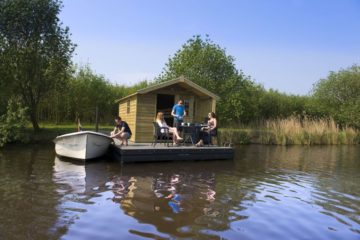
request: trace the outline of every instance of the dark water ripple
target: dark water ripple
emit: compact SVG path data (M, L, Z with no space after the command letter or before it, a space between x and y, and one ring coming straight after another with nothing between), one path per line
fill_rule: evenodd
M290 147L249 146L237 148L237 158L233 161L192 162L184 163L178 162L124 165L106 160L94 161L85 165L77 162L56 158L53 153L53 146L33 146L26 148L8 148L0 152L0 239L180 239L356 239L360 239L360 151L357 146L337 147Z

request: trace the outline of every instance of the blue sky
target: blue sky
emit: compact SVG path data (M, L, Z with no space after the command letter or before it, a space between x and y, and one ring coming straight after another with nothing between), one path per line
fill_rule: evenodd
M192 35L207 35L216 43L225 48L228 54L235 57L237 67L256 82L264 85L267 89L272 88L283 92L295 94L307 94L315 82L327 76L330 71L337 71L355 64L360 64L360 0L219 0L166 0L131 0L127 1L117 0L63 0L63 7L60 18L64 25L69 27L73 41L78 45L73 61L79 64L89 64L96 73L104 75L111 83L130 85L145 79L151 80L160 73L168 60Z

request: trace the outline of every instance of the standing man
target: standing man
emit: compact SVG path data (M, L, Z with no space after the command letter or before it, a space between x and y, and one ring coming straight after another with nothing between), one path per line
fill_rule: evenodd
M128 145L128 139L130 139L132 134L132 133L128 125L125 121L122 121L121 117L117 116L115 117L115 121L116 127L115 125L114 131L111 132L111 138L118 138L121 142L121 146L125 144L127 147Z
M174 118L174 127L176 127L179 132L181 129L181 123L183 122L183 118L187 115L186 114L185 108L183 100L179 100L178 103L179 104L175 104L172 110L171 114Z

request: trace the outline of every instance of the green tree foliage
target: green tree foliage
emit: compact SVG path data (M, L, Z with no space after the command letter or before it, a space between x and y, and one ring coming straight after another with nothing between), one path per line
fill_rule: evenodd
M204 40L199 36L195 36L188 40L174 56L170 58L163 71L156 80L156 82L166 81L183 75L196 83L221 97L221 99L218 103L218 114L222 121L248 121L257 116L258 110L252 110L258 106L257 99L257 94L262 91L262 87L252 82L250 78L235 68L234 57L227 55L225 50L207 38Z
M260 98L259 109L259 114L260 118L266 120L266 119L285 118L295 115L302 115L306 114L306 105L308 101L309 97L306 96L290 95L283 93L281 93L276 90L271 89L263 92Z
M119 85L110 83L103 75L97 74L91 70L90 66L86 65L81 67L75 66L65 84L55 88L44 97L39 106L38 116L40 121L47 122L53 122L57 123L66 122L76 122L76 118L80 118L83 123L93 123L95 120L95 116L96 106L99 110L99 119L100 123L113 123L113 117L118 114L118 103L115 101L138 90L147 87L149 83L146 81L142 81L132 86Z
M224 83L230 79L238 75L238 72L235 66L233 57L226 54L225 49L222 49L219 45L215 44L208 38L204 40L199 36L194 36L193 38L189 39L175 55L171 58L169 60L162 73L157 80L160 81L166 81L183 75L194 81L201 86L205 86L209 90L221 94L219 91L224 91Z
M360 66L354 65L352 67L335 72L330 72L329 76L326 79L322 79L314 85L313 94L314 99L319 108L318 112L327 114L334 118L339 123L343 125L348 125L360 128Z
M114 102L114 98L111 94L110 85L105 79L102 75L98 75L94 74L88 66L79 69L74 78L70 83L70 103L74 113L84 120L88 122L94 122L95 118L95 110L97 106L100 110L100 117L102 118L104 112L107 112L108 106Z
M35 131L39 129L37 115L38 105L45 95L54 89L56 85L63 85L71 63L71 56L75 47L72 43L69 37L69 29L63 27L58 17L61 7L61 0L0 0L0 73L2 85L6 84L7 91L12 93L21 97L24 104L29 110L29 116Z
M9 99L10 95L9 96L9 91L7 89L6 84L3 78L0 75L0 116L6 113L7 100Z
M17 99L11 98L8 102L6 114L2 115L0 118L0 147L7 143L17 141L22 142L26 141L27 137L25 131L27 123L26 116L26 111L27 109L23 107Z
M221 100L218 104L217 108L222 122L233 123L249 123L260 118L260 100L262 95L264 91L263 87L247 79L243 79L237 75L235 78L241 78L236 80L232 79L226 82L227 86L223 88L228 90L221 95Z

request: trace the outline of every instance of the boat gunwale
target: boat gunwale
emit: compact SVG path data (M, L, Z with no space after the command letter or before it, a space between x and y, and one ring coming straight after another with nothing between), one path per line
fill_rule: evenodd
M97 132L89 131L79 131L81 132L76 132L65 134L58 136L54 139L54 141L58 139L62 139L61 138L74 136L86 134L91 134L103 137L110 138L110 136L106 135L107 134Z

